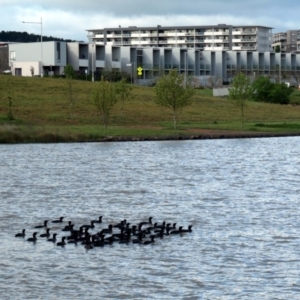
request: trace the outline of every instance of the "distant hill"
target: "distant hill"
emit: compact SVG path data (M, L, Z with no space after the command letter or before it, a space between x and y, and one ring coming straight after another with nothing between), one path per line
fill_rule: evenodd
M30 34L26 32L6 31L1 31L0 34L0 42L11 42L24 43L35 42L40 41L41 36L36 34ZM43 36L43 41L61 41L72 42L74 41L69 39L65 39L49 36Z

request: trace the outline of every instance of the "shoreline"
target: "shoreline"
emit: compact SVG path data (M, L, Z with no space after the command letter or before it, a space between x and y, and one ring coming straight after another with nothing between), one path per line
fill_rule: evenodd
M179 135L151 136L114 136L110 135L99 137L91 138L83 136L73 136L61 135L56 133L34 136L29 137L25 135L24 136L16 134L17 135L12 134L2 138L0 144L36 144L59 143L97 143L104 142L102 143L111 142L131 142L154 141L175 141L198 140L221 139L235 139L258 138L290 137L300 136L300 132L264 132L242 131L215 130L201 129L189 130L184 134Z
M221 133L212 131L209 133L198 134L192 135L176 136L160 137L154 136L156 137L117 137L109 136L99 139L88 140L78 141L83 143L86 142L127 142L150 141L160 141L193 140L197 140L220 139L234 139L257 138L263 138L286 137L293 137L300 136L300 133L268 133L248 132L244 132L240 133L234 132Z

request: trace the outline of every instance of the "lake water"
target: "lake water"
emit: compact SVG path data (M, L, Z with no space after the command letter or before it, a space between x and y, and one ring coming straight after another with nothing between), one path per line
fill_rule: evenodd
M0 299L249 299L299 299L300 285L300 236L299 199L300 181L299 174L300 160L299 137L276 138L179 141L61 144L0 145L0 197L1 201L0 220ZM47 219L52 220L62 216L76 225L87 223L103 214L103 223L97 225L95 231L125 219L132 224L147 220L152 215L154 222L166 222L184 226L193 225L193 232L182 235L174 235L155 240L154 245L118 244L87 250L81 245L69 244L60 248L40 237L35 244L25 241L34 231L33 227ZM50 224L52 232L58 232L59 239L64 235L60 225ZM26 238L15 238L15 234L26 227Z

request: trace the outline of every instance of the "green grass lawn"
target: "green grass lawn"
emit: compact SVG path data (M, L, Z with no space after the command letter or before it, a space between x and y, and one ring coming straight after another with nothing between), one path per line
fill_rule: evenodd
M65 80L61 79L32 77L28 78L0 75L0 143L11 142L23 142L72 141L98 139L109 136L116 137L147 137L182 136L206 129L215 130L241 131L240 110L234 106L225 98L213 97L211 89L197 89L194 98L193 104L183 110L178 121L178 128L174 131L173 126L172 111L154 104L155 91L153 87L133 86L131 99L125 102L123 114L121 116L121 102L117 103L112 111L107 130L104 130L99 114L93 103L93 93L96 83L81 81L75 81L74 86L76 97L75 107L72 116L67 98ZM245 110L244 131L290 133L300 132L300 106L296 105L300 102L300 91L295 90L291 96L291 105L285 105L269 104L249 101ZM9 121L7 117L9 109L8 97L12 97L12 109L14 120Z

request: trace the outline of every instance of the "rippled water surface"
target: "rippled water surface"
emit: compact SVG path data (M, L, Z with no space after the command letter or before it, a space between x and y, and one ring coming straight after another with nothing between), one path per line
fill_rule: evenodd
M285 138L219 140L64 144L0 145L0 197L1 201L0 220L0 299L299 299L300 285L300 267L299 168L300 164L299 149L300 137ZM62 216L76 224L88 223L102 214L104 223L97 225L97 230L124 219L133 224L147 220L150 215L156 223L164 221L184 226L193 225L194 232L157 239L154 245L118 244L87 250L81 245L75 246L69 244L63 248L39 238L36 245L14 235L26 227L26 239L32 235L34 225ZM52 230L63 236L60 225L51 224Z

